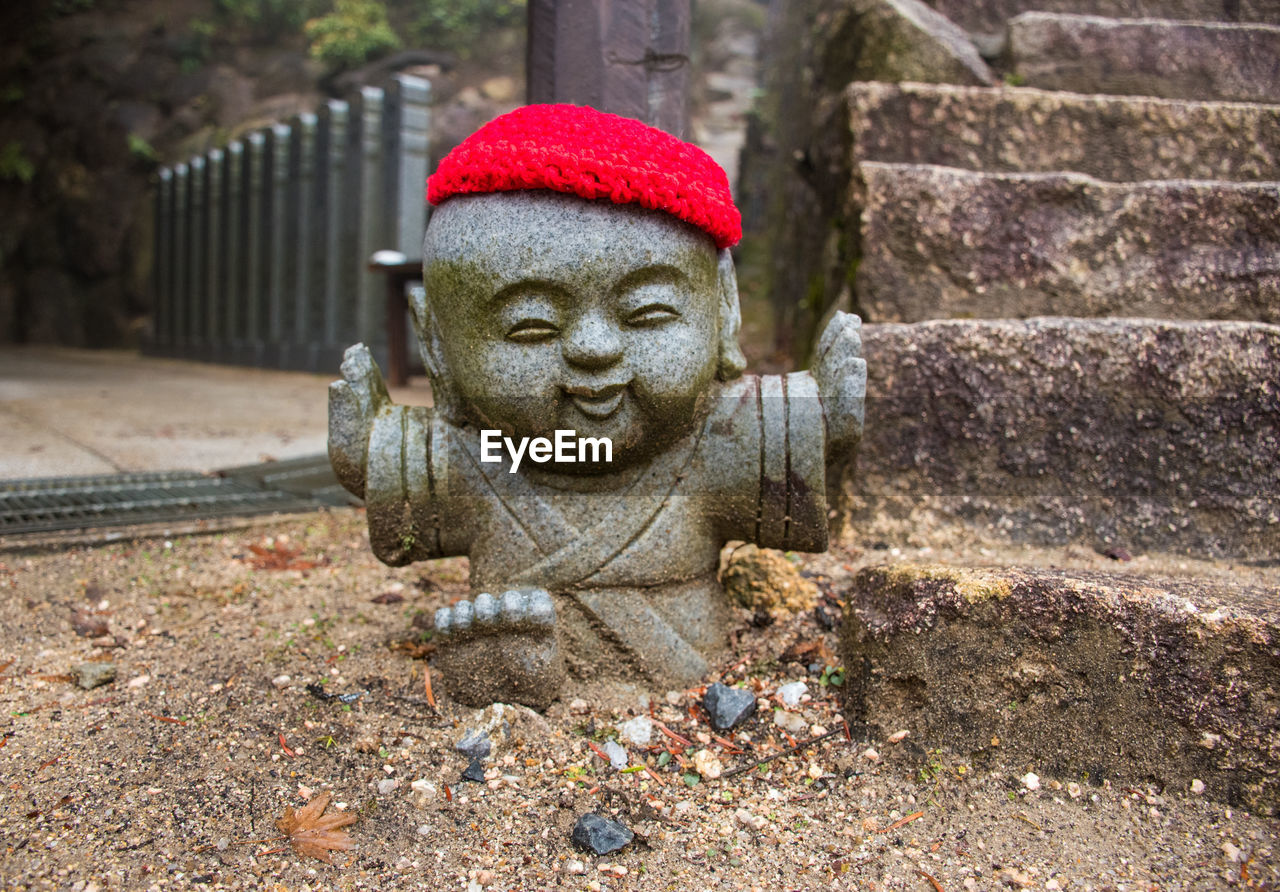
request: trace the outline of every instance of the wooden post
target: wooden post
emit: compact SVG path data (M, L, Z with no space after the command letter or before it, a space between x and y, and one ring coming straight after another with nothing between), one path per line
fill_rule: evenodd
M203 324L205 335L205 347L203 358L213 360L217 358L223 339L223 317L222 308L227 297L224 289L226 260L223 249L224 239L224 194L225 154L222 149L214 148L209 151L206 171L207 181L206 201L207 205L207 248L205 272L205 305L203 309Z
M174 225L173 206L174 178L172 168L162 168L159 172L155 210L155 244L153 274L153 300L154 326L148 349L157 352L162 352L168 347L165 339L172 311L172 274L174 242Z
M167 321L165 335L165 346L167 354L172 356L181 354L186 323L187 299L190 280L190 239L189 168L187 164L181 163L174 167L173 194L173 264L171 268L170 316Z
M223 282L224 300L224 315L222 343L218 356L221 361L232 361L245 337L246 277L245 264L244 191L246 187L246 158L243 142L236 141L227 145L224 185L226 275Z
M591 106L599 110L638 119L685 139L688 126L686 102L690 39L690 0L528 0L527 75L529 103L560 102Z
M206 159L196 155L189 163L189 219L187 235L189 240L187 282L185 297L186 304L183 314L183 327L179 334L180 355L184 358L205 358L200 355L207 335L203 325L203 316L207 238L206 201L205 189Z
M293 119L292 127L294 135L289 162L289 203L287 213L290 224L290 237L293 249L290 253L289 280L292 293L284 298L292 308L292 327L285 332L288 347L284 368L299 369L308 368L312 338L319 338L316 322L322 312L322 293L314 285L312 264L317 230L322 226L319 218L320 198L316 174L317 115L303 112Z

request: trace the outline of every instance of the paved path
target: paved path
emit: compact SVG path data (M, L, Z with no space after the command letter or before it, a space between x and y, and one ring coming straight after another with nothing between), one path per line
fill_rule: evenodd
M141 356L131 352L28 347L0 348L0 479L98 474L128 471L207 470L321 453L326 449L327 386L333 376L232 367ZM392 391L397 402L429 403L429 388L424 379L414 379L408 388Z

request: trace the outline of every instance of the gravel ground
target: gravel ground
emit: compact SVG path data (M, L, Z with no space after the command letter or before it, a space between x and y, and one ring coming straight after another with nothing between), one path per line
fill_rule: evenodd
M432 649L424 630L434 609L467 592L462 559L392 570L370 557L360 512L337 510L214 535L0 555L0 701L0 887L18 889L282 888L595 889L998 889L1189 890L1280 886L1279 822L1244 813L1185 790L1131 789L977 771L951 755L923 751L909 740L848 740L839 713L834 598L798 616L744 613L734 658L708 680L749 687L758 697L757 716L732 731L714 733L700 705L702 690L650 690L641 679L580 680L543 716L519 707L473 711L449 700L446 679L433 676L435 708L429 704L422 671ZM1008 549L940 538L948 547L893 551L855 542L803 564L828 596L860 566L899 559L1118 568L1089 551ZM333 797L327 813L347 812L352 851L334 851L332 865L305 855L280 836L275 821L326 791ZM577 850L569 839L576 820L590 810L617 819L636 834L629 846L604 857ZM469 763L454 747L469 728L491 727L492 752L477 783L461 778ZM1174 561L1172 569L1274 585L1276 572ZM87 691L78 685L79 664L105 662L115 665L115 681ZM620 740L630 767L613 769L605 749L628 731L650 741ZM1139 557L1122 568L1169 572L1167 559ZM785 706L779 687L801 680L808 692Z

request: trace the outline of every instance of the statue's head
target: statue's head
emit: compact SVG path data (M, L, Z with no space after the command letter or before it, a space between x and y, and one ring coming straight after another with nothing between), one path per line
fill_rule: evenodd
M436 205L424 241L425 300L413 308L440 405L457 419L517 436L548 436L559 428L614 441L614 468L648 458L688 432L714 382L739 376L745 363L736 340L740 319L730 246L740 237L740 220L723 171L702 150L639 122L574 106L528 106L490 122L451 153L428 182L428 199Z

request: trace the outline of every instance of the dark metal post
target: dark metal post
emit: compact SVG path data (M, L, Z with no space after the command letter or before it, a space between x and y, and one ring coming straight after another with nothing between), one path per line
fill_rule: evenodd
M690 39L690 0L528 0L527 73L529 103L564 102L590 106L606 112L637 118L682 138L688 138L686 102Z

